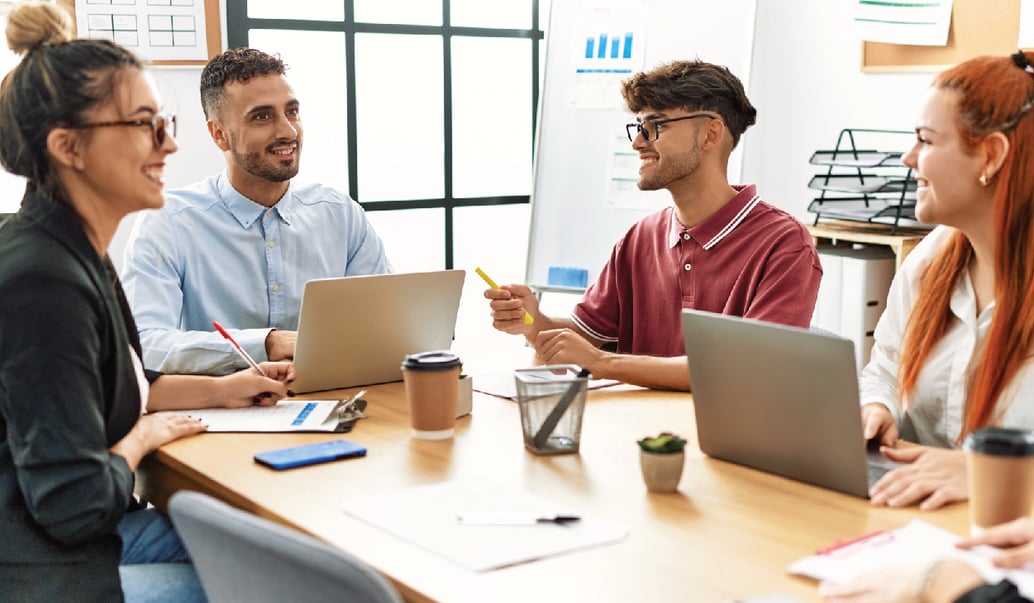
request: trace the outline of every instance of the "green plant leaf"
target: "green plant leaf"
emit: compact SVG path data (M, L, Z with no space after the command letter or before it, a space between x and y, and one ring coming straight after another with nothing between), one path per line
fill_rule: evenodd
M676 453L682 451L686 443L685 439L673 433L667 432L663 432L655 437L648 437L637 441L641 449L648 452L660 454L665 454Z

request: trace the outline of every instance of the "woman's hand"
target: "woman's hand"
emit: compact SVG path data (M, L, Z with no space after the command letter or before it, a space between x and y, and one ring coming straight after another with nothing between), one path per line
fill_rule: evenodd
M820 593L826 601L849 603L952 603L964 594L984 583L983 578L970 565L959 559L944 559L931 564L916 564L879 570L840 584L822 583L819 588Z
M968 499L967 468L964 453L960 450L916 446L903 448L893 448L881 447L881 452L890 460L910 464L890 471L874 484L870 491L871 504L898 507L911 505L918 502L920 510L932 510L949 503Z
M879 437L881 445L894 447L899 439L899 433L897 425L889 409L881 403L866 403L861 408L864 440L869 440Z
M124 438L111 447L110 452L124 457L131 470L135 471L142 458L164 444L205 431L208 428L197 419L183 415L171 413L150 413L142 415L134 426Z
M988 528L980 535L959 541L956 546L963 549L967 549L980 545L988 545L1005 550L992 557L992 563L996 566L1002 568L1020 568L1034 561L1034 518L1028 517L1023 517L1009 522Z
M274 405L281 399L288 395L288 383L294 379L294 367L292 363L286 362L265 362L260 364L267 376L260 375L254 369L248 368L220 378L225 389L224 406L228 408L241 408L256 405L269 406Z
M926 568L921 565L910 565L902 567L894 567L860 576L846 582L839 583L823 582L819 585L819 592L825 601L841 603L918 603L922 600L919 597L920 583Z

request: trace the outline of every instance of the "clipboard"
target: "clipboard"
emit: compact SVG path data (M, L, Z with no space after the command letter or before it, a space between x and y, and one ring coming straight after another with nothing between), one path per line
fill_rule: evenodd
M366 392L362 391L350 398L337 400L297 400L285 399L272 406L257 406L242 408L217 408L190 410L160 411L194 417L209 427L208 432L319 432L348 433L359 418L363 418L366 401L358 398Z

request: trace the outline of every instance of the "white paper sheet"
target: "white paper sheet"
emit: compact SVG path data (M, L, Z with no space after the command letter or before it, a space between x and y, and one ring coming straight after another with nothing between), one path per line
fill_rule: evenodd
M933 0L921 3L882 2L877 3L860 0L855 3L854 21L860 40L897 44L912 45L945 46L947 42L953 4L952 0Z
M572 74L574 91L570 103L577 109L590 110L594 109L623 110L621 95L621 82L643 68L646 44L645 6L640 2L627 2L610 5L581 5L577 18L578 34L573 37L575 41L570 48L576 59Z
M990 562L990 557L996 550L990 547L979 547L966 552L953 546L959 538L953 533L920 520L914 520L907 525L896 530L869 535L842 546L834 546L821 553L801 559L790 565L788 572L819 580L841 583L866 574L883 569L928 565L938 559L951 557L964 559L989 582L997 582L1004 577L1014 582L1026 597L1034 596L1034 572L1027 570L1004 571L993 567Z
M620 540L627 534L623 526L581 514L580 521L564 524L547 523L531 525L478 525L460 524L457 515L467 512L530 512L544 515L563 514L579 514L577 509L571 509L524 491L504 488L481 479L478 486L450 481L409 488L390 494L347 503L344 507L345 512L417 546L473 571L485 571Z
M145 60L181 60L208 61L205 6L204 0L182 0L159 2L96 2L88 0L76 0L75 6L77 34L80 38L107 39L126 47Z
M278 432L301 431L334 431L338 423L336 415L330 416L341 400L280 400L276 405L267 407L257 406L233 409L219 408L194 410L162 411L190 416L199 419L208 426L208 432Z

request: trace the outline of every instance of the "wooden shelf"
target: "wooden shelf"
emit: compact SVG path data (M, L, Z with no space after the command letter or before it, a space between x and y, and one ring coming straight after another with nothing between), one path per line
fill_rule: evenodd
M898 227L896 234L890 234L889 226L850 221L828 220L812 225L806 225L817 247L825 245L834 245L839 241L854 243L876 244L889 246L896 255L895 269L900 268L901 263L908 254L930 230L915 228Z

